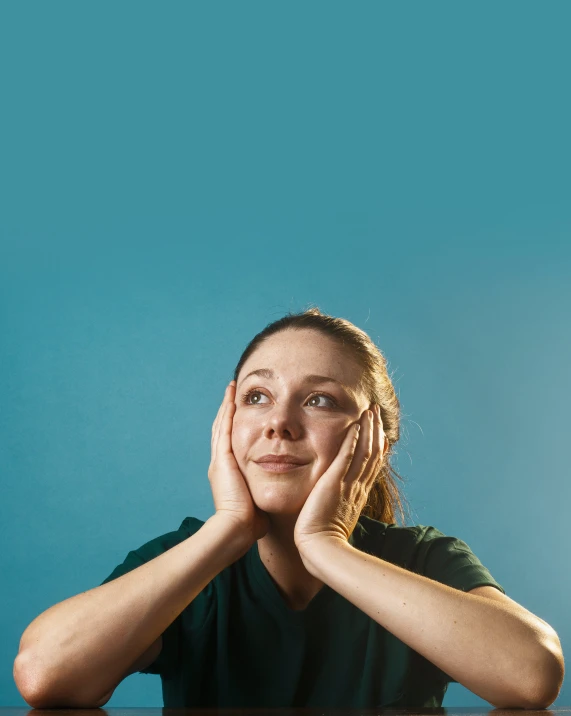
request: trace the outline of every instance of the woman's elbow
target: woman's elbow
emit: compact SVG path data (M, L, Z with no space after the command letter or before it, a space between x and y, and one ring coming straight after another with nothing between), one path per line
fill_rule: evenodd
M553 629L548 638L543 641L545 657L542 668L537 670L537 680L532 684L533 690L528 696L530 704L523 708L531 708L544 709L549 707L555 701L559 694L564 680L565 670L563 653L560 641L555 631Z

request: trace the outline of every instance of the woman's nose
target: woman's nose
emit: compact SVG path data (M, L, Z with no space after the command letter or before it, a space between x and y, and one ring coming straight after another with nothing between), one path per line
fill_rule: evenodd
M284 407L273 409L267 416L265 431L270 433L274 432L280 435L288 433L293 437L297 437L302 432L302 427L298 416L290 409Z

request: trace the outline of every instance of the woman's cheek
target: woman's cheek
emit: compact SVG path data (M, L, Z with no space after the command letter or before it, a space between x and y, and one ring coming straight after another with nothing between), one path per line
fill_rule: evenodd
M323 469L327 469L336 457L345 437L347 428L343 426L331 427L333 426L324 426L323 430L317 430L315 437L316 439L316 452L319 456Z
M235 456L241 466L245 460L248 448L248 446L252 441L251 435L252 431L250 426L236 412L235 414L232 427L231 438L232 449Z

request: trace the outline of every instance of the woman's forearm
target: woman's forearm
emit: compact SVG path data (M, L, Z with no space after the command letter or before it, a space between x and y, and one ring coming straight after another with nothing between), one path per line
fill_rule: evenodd
M311 574L331 587L402 641L470 690L497 707L545 708L555 700L563 677L563 660L556 634L550 627L519 605L512 609L493 600L463 592L358 550L346 542L322 538L309 545L301 556Z
M27 702L37 708L93 707L126 676L130 667L166 629L183 610L215 576L248 549L234 528L214 515L194 534L157 557L114 580L55 604L37 617L24 632L14 667L16 685Z

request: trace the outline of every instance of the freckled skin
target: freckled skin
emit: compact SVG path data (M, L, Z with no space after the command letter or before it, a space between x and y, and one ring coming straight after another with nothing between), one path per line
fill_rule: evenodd
M357 392L361 371L350 355L332 339L312 329L295 330L289 329L268 338L248 359L238 375L235 403L237 407L233 420L232 449L256 505L265 512L276 515L298 515L315 484L335 458L350 425L359 419L370 405L362 391L357 393L357 403L335 383L311 384L302 381L306 374L319 374L341 380ZM308 461L307 465L286 473L269 473L253 461L268 453L291 453ZM243 380L251 370L268 367L274 371L275 379L253 376ZM261 391L250 396L246 405L240 398L252 388ZM336 406L325 395L314 395L322 390L336 400Z

